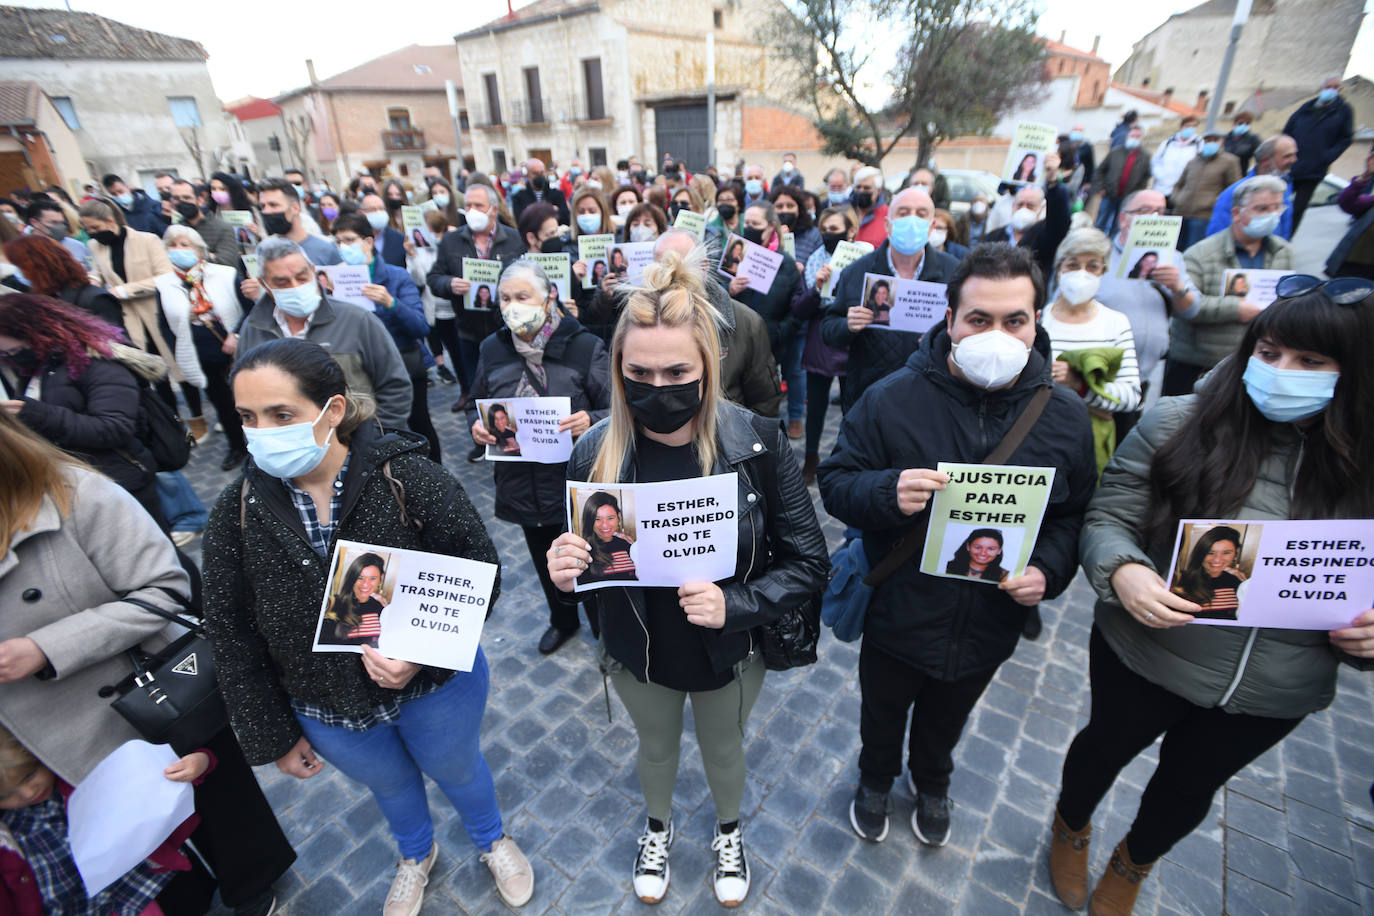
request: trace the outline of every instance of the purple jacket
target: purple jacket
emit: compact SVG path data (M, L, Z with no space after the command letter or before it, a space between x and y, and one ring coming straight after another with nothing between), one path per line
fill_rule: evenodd
M828 263L830 254L821 246L807 260L803 283L798 285L790 304L791 313L796 318L807 323L807 334L801 362L804 370L829 377L842 377L846 374L848 351L828 345L821 339L820 332L821 317L824 310L820 294L815 285L815 277L820 267Z
M1357 219L1364 215L1374 204L1374 181L1361 181L1361 176L1356 176L1348 184L1338 197L1337 202L1341 209Z

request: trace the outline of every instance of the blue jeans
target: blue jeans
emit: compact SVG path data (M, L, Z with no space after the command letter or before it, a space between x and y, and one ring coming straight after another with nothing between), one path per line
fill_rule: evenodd
M1185 251L1190 247L1206 237L1206 228L1210 219L1197 219L1185 218L1182 222L1181 233L1177 245L1178 251Z
M204 530L208 520L209 512L196 493L190 482L181 471L156 473L156 487L163 514L174 532L198 532Z
M458 340L460 371L455 373L459 378L461 392L465 394L469 392L474 379L480 353L480 341L459 336Z
M806 340L807 329L804 325L788 340L784 356L785 365L782 369L783 377L787 384L787 420L792 421L804 420L806 413L806 374L800 365Z
M1104 196L1100 201L1096 223L1096 227L1110 237L1115 236L1118 212L1122 200Z
M429 854L433 841L433 826L425 793L424 776L428 775L455 807L471 840L484 851L503 835L503 824L497 803L492 775L480 749L480 728L489 686L489 672L485 656L479 647L472 672L458 672L440 689L402 704L399 719L358 733L298 715L304 734L315 750L346 776L368 786L381 809L404 858L422 859Z

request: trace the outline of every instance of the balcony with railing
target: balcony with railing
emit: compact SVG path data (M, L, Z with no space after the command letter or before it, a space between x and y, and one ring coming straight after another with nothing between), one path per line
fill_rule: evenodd
M571 95L552 99L547 97L510 99L497 119L485 107L468 112L474 129L496 129L508 127L537 126L553 123L577 122L581 123L610 124L614 121L603 100L588 99L580 95Z
M519 125L543 124L549 121L552 111L549 100L542 97L519 98L510 100L510 111L512 123Z
M388 152L395 151L418 151L426 149L425 135L423 129L412 128L397 130L383 130L381 134L383 149Z

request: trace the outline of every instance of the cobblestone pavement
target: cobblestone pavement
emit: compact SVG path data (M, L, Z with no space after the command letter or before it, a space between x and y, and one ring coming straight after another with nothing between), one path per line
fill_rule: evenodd
M1037 642L1023 642L981 700L955 756L953 838L944 849L921 848L908 825L913 800L900 780L890 834L884 844L864 844L851 831L846 812L857 781L858 723L857 647L823 634L819 664L797 672L770 673L748 725L744 831L754 875L746 910L763 913L1064 914L1051 888L1046 861L1049 822L1065 749L1088 713L1087 658L1092 594L1081 576L1061 599L1041 606L1045 631ZM634 765L635 737L625 710L611 694L611 721L588 630L547 659L534 647L546 624L546 609L518 526L494 520L490 468L467 464L459 417L448 411L455 387L430 389L447 460L486 519L503 561L503 592L483 638L493 677L482 739L508 829L534 864L537 890L525 913L648 912L630 893L630 873L643 816ZM1335 706L1314 716L1220 792L1206 822L1159 864L1142 889L1139 914L1374 914L1374 823L1368 787L1374 776L1374 690L1368 675L1344 669ZM392 874L396 853L379 810L366 791L331 769L304 783L266 767L257 773L300 859L278 885L291 916L379 914ZM672 885L659 913L717 913L710 883L713 806L689 728L676 793ZM499 913L505 910L450 804L432 791L440 851L422 913ZM1094 819L1093 873L1098 874L1128 825L1157 755L1157 745L1127 768ZM208 505L231 476L218 471L224 439L213 435L195 455L188 474ZM832 407L822 451L830 450L838 409ZM832 548L840 542L841 526L825 521Z

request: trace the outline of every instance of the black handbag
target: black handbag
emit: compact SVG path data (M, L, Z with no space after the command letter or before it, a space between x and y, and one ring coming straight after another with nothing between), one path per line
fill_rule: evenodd
M149 654L135 648L126 652L133 665L133 673L115 685L102 687L98 694L105 699L114 696L112 707L148 741L157 744L169 744L183 754L202 746L229 723L227 711L217 686L211 643L201 624L194 623L139 599L126 597L122 600L186 628L188 632L158 652Z

